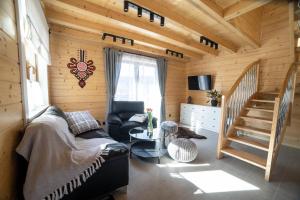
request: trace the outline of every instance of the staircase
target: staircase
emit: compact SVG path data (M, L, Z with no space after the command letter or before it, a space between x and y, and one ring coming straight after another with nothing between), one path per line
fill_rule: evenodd
M217 155L219 160L225 155L233 157L263 169L265 172L265 180L269 181L272 169L274 167L277 156L284 134L286 127L290 121L291 111L294 95L296 79L296 65L292 64L287 73L284 81L281 87L280 91L264 92L258 91L259 75L259 60L247 66L241 75L227 94L222 97L222 105L221 130L219 135Z

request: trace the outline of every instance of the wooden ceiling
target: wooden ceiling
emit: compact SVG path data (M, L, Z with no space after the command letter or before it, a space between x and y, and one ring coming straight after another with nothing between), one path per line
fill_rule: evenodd
M130 48L142 51L151 53L155 52L165 56L165 50L170 49L184 54L184 58L200 58L206 54L217 56L220 50L224 50L233 53L237 52L240 47L248 45L257 49L260 45L260 23L264 5L272 0L168 0L134 0L130 1L165 17L165 26L161 27L158 18L153 22L149 22L149 15L144 13L142 17L137 17L137 10L130 8L128 12L124 12L124 0L42 0L45 6L47 19L49 23L66 27L99 35L99 42L101 39L101 35L105 32L135 40L135 45ZM199 42L202 35L218 43L219 49L214 49ZM130 45L124 45L118 40L115 44L124 48Z

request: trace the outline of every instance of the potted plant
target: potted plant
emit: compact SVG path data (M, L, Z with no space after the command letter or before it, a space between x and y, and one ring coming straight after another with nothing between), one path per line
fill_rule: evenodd
M222 96L220 92L216 90L211 90L207 92L207 96L210 100L206 103L209 103L210 101L211 105L212 106L217 106L220 101Z

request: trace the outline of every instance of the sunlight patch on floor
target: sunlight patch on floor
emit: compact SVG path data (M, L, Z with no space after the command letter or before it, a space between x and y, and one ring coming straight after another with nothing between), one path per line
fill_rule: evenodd
M211 171L187 172L183 172L179 173L180 176L192 183L199 189L194 194L208 193L229 192L240 191L244 191L259 190L259 188L247 182L228 173L221 170L213 170Z

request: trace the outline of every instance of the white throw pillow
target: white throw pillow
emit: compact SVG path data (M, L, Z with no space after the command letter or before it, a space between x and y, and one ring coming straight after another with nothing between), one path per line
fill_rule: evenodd
M135 114L135 115L131 117L128 121L132 121L141 123L145 122L145 121L147 118L147 114Z

